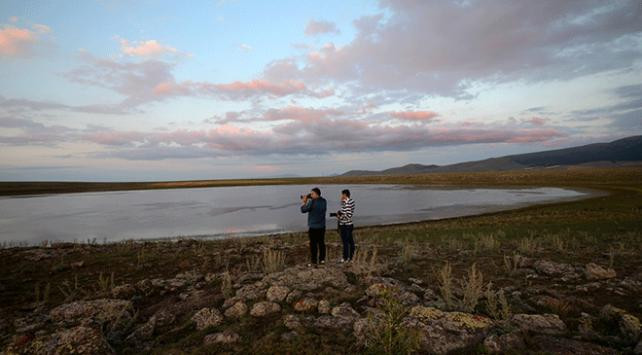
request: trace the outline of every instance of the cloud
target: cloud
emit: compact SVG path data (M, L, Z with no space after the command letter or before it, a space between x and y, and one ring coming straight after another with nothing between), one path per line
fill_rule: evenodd
M428 121L438 116L437 112L427 111L400 111L396 112L392 112L391 115L393 117L400 120L415 121Z
M249 52L253 50L253 47L248 44L244 43L243 43L239 45L239 49L240 49L245 52Z
M0 30L0 56L17 56L29 53L33 46L38 40L38 34L31 30L25 28L11 27L5 27Z
M121 52L129 56L142 57L156 57L167 54L178 54L179 52L176 48L161 44L156 40L149 40L137 42L133 43L125 39L119 39Z
M514 81L531 82L568 79L610 70L630 68L633 62L642 56L642 23L639 19L639 4L634 1L553 1L507 2L500 0L478 1L381 1L382 14L362 17L354 22L357 34L351 42L342 46L324 46L301 61L296 58L284 58L276 60L265 68L265 75L270 78L298 78L311 84L322 83L349 84L358 92L375 92L379 91L465 97L479 83L495 84Z
M308 36L314 36L322 34L338 34L339 31L335 23L327 21L319 20L310 20L307 24L304 33Z

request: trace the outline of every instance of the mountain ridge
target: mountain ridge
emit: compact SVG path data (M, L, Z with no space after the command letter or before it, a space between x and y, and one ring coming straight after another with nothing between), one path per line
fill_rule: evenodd
M522 154L517 154L446 165L426 165L414 163L382 170L350 170L339 176L395 175L418 174L437 172L473 172L514 170L536 168L545 168L559 166L584 165L593 163L598 164L642 161L642 135L631 136L605 143L596 143L566 148Z

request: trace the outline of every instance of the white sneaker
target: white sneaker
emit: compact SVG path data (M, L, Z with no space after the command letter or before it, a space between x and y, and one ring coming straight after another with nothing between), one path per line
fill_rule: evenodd
M325 264L325 260L321 260L323 261L320 261L320 264L324 265Z
M344 263L347 261L343 259L343 258L339 260L339 263Z

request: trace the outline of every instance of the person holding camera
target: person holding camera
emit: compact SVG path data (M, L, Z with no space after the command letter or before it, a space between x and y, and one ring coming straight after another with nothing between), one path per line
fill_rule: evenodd
M355 249L355 244L353 236L353 223L352 219L355 207L355 203L351 196L349 189L344 189L341 193L341 209L336 214L338 219L339 231L342 240L343 248L343 257L340 261L341 263L351 261L354 255Z
M319 188L315 186L308 195L301 195L302 204L300 209L302 213L308 213L308 225L309 229L308 233L309 237L311 262L308 266L317 265L318 263L325 264L326 250L324 238L325 238L325 216L327 208L327 201L321 196L321 192Z

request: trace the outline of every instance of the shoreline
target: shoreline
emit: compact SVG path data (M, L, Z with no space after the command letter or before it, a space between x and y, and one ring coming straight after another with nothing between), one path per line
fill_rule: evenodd
M579 201L585 201L611 195L610 191L579 187L573 188L563 187L563 189L580 192L585 195L569 197L560 197L553 200L530 204L525 202L503 208L496 205L480 213L474 213L438 218L421 219L410 221L355 226L355 231L374 230L398 227L406 227L434 223L453 221L498 215L523 211L532 208L551 207ZM0 247L4 250L49 247L56 245L75 244L88 244L92 240L91 244L110 245L125 243L162 243L167 242L174 243L183 240L214 241L222 241L251 238L273 238L282 236L306 234L306 229L301 230L287 230L275 232L251 232L234 234L224 233L219 234L187 235L146 238L128 238L103 242L99 242L96 238L89 238L85 241L47 241L47 245L43 246L38 243L22 245L18 241L16 246ZM509 189L541 188L544 186L513 186L503 187L495 186L486 188ZM2 242L11 245L11 241ZM450 186L453 190L459 187ZM331 231L337 228L326 228ZM562 188L555 186L547 186L549 187ZM480 187L467 187L471 189Z

